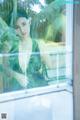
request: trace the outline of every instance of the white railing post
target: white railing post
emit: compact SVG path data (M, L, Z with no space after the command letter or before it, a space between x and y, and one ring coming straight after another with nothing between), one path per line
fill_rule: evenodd
M59 53L57 53L56 58L56 65L57 71L56 69L57 75L57 87L59 87Z
M71 66L72 60L72 53L73 49L72 51L73 47L72 49L73 45L73 4L66 4L66 74L67 82L68 84L71 78L72 80L72 74L71 76L72 72L72 64ZM73 3L73 0L72 1Z

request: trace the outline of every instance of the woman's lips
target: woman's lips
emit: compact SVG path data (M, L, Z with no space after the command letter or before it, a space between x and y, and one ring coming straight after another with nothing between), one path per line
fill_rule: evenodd
M27 34L25 31L24 33L22 33L23 36Z
M27 34L28 33L24 32L23 31L22 36L26 36Z

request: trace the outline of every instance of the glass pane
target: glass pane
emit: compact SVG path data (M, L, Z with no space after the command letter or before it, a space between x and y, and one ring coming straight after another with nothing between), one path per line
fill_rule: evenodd
M16 0L15 2L10 0L4 0L0 2L0 83L0 93L7 92L34 88L50 86L54 85L58 86L61 84L65 84L69 81L70 84L72 84L72 74L71 72L67 72L71 70L72 62L70 62L67 66L66 62L68 57L72 55L72 51L70 51L66 52L67 45L66 38L66 18L67 14L66 13L66 5L64 4L64 0L60 3L59 0L32 0L29 1L25 0Z
M72 86L73 88L72 73L72 53L73 19L73 7L71 2L64 0L0 0L0 94L0 108L1 117L9 117L9 120L13 119L30 120L33 118L33 120L68 120L72 120L73 116L72 114L73 104L73 93ZM63 108L60 110L58 109Z

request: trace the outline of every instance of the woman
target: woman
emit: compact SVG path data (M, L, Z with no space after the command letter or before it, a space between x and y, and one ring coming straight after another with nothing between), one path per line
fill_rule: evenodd
M44 86L48 85L47 79L46 81L45 78L45 74L44 76L45 70L45 64L46 64L50 67L52 67L52 63L50 59L48 54L43 54L47 51L44 50L46 50L46 46L44 42L32 39L30 35L30 31L31 19L27 17L26 13L24 11L20 11L17 15L15 26L16 35L20 38L19 43L17 46L13 46L13 47L10 51L10 53L13 53L11 57L9 59L9 64L11 71L11 75L14 79L12 81L11 86L12 84L11 88L15 90L17 90L23 88L31 88Z

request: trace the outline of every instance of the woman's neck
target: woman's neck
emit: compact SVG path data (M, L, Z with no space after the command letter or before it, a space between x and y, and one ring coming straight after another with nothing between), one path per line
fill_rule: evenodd
M20 41L20 45L21 47L19 48L30 50L32 49L32 39L30 38L28 38L25 40Z
M23 39L19 42L22 44L28 44L32 43L32 41L31 37L27 37L29 38Z

